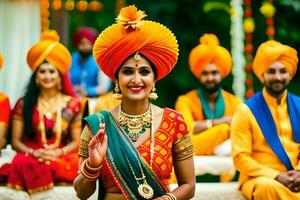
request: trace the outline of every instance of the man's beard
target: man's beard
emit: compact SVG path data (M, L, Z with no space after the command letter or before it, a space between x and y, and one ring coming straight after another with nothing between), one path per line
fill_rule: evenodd
M279 81L271 81L273 82L269 82L268 84L265 84L265 86L268 92L274 96L277 96L283 93L287 88L287 86L288 86L286 81L283 82ZM272 87L273 86L271 85L276 83L282 83L282 86L280 88L276 88Z
M218 91L221 87L221 83L214 83L214 85L210 87L209 87L204 83L205 84L201 83L200 82L200 86L205 93L212 94Z
M79 51L79 53L81 57L81 58L86 59L93 53L91 51L87 52L83 52Z

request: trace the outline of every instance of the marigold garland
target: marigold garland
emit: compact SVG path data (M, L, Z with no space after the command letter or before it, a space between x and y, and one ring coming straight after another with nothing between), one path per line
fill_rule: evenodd
M246 63L244 69L246 74L246 78L245 82L246 88L245 98L249 98L250 97L254 94L253 85L253 75L252 71L253 51L253 42L252 44L253 38L253 33L255 29L255 25L254 20L252 16L252 9L251 4L252 4L251 0L244 0L244 4L245 8L244 13L244 30L246 35L245 38L245 45L244 52L245 50Z

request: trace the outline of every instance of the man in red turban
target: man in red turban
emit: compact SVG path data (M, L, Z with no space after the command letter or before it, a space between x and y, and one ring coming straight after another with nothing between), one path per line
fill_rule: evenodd
M81 27L74 33L72 38L73 46L77 49L72 55L72 65L70 71L71 80L75 90L76 94L81 97L89 96L90 97L96 97L105 93L111 88L111 82L107 76L99 69L93 57L92 52L92 48L95 41L98 35L97 31L95 29L87 27Z
M264 86L263 90L259 92L239 106L233 118L231 131L232 147L232 155L235 166L240 173L239 180L239 186L244 195L249 199L300 199L300 164L299 160L300 150L300 98L288 92L287 87L290 81L295 74L297 69L298 60L297 51L293 48L276 41L268 41L261 44L258 49L253 62L253 70L255 74Z
M186 94L179 96L175 105L175 109L183 114L184 118L187 123L195 149L195 155L230 154L230 143L224 141L229 141L229 135L231 119L237 105L241 103L240 99L221 88L221 81L230 73L232 65L231 55L224 47L220 46L217 36L213 34L204 34L200 39L200 44L194 48L192 50L189 56L189 66L191 71L198 79L200 84L199 88L191 91ZM223 148L216 148L224 142Z

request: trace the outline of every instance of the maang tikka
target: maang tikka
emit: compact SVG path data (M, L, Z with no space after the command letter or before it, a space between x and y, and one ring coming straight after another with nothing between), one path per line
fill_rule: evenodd
M149 95L149 99L152 100L156 100L158 97L157 93L155 92L156 90L155 85L153 85L151 92Z
M120 99L118 100L122 99L122 94L119 88L118 83L116 83L114 90L113 98L116 99Z

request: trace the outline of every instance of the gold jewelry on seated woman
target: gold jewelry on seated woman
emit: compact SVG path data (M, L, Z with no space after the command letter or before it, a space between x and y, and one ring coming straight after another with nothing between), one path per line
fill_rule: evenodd
M136 141L138 140L139 136L145 132L147 128L150 128L151 126L152 114L150 106L150 104L146 112L142 114L138 115L131 115L124 112L120 105L119 115L117 120L119 125L123 128L131 140L135 142Z

